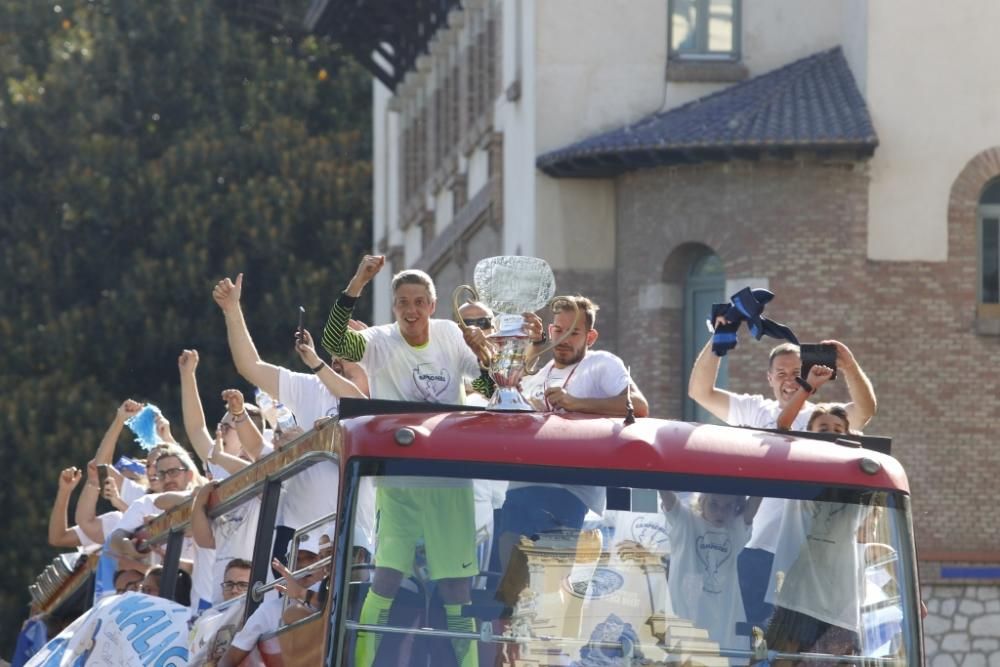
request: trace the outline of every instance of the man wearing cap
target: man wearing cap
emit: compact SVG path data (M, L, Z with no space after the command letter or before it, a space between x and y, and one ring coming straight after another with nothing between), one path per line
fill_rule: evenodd
M242 629L233 639L225 654L218 663L218 667L237 667L257 645L258 641L263 634L277 630L282 625L282 612L285 603L282 597L271 597L265 599L246 621ZM329 572L328 566L293 579L290 572L276 559L271 563L288 583L277 587L299 603L312 609L317 603L320 583ZM316 528L301 536L294 565L297 570L311 566L319 560L324 549L321 545L321 540L325 537L329 541L329 536L321 528ZM290 591L294 590L299 593L298 597L292 597ZM290 542L288 555L290 560L292 547Z

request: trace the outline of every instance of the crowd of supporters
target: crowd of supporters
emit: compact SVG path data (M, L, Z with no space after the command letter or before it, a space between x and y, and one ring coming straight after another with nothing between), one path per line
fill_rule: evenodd
M211 294L222 313L233 362L240 377L258 388L255 405L234 388L212 388L219 414L206 415L197 377L198 350L179 351L182 446L169 419L154 409L155 442L137 468L114 458L126 424L153 408L128 399L119 406L91 461L61 471L49 524L49 541L54 547L101 551L109 584L97 587L97 596L131 593L160 594L164 548L145 545L143 527L148 519L193 498L190 536L185 541L173 599L191 607L192 617L248 593L261 501L256 497L214 519L207 513L214 488L223 480L294 440L323 417L336 417L340 400L347 397L483 405L495 388L487 367L495 314L484 303L466 303L459 312L464 325L434 315L439 302L430 276L411 269L392 277L393 323L369 327L351 318L354 304L386 259L367 255L331 310L321 342L330 356L326 362L308 330L297 331L294 344L303 368L288 369L260 359L242 311L243 275L221 280ZM504 566L518 538L551 530L580 529L588 513L602 514L607 509L604 488L429 479L417 488L387 484L361 484L352 539L353 563L372 563L371 585L360 609L361 624L384 624L404 577L412 570L416 543L425 544L428 573L442 597L448 630L475 633L475 620L463 611L483 559L474 536L485 529ZM670 585L676 611L712 629L714 639L735 646L731 631L741 620L761 627L794 626L801 635L795 645L849 651L853 637L832 632L792 603L777 610L765 600L767 576L781 539L779 526L793 524L787 515L814 510L781 500L701 494L693 500L664 489L660 497L673 548ZM798 347L787 343L774 348L766 373L772 396L731 393L715 385L721 358L707 345L693 368L688 394L718 419L734 425L847 433L863 429L877 409L873 388L849 349L838 341L826 341L836 348L836 364L852 396L847 405L821 405L809 401L835 375L832 367L814 365L803 379ZM531 351L558 337L551 359L522 383L523 393L539 411L567 411L612 416L647 416L650 408L620 357L592 347L598 342L597 305L583 296L555 300L547 328L537 313L524 314ZM289 533L336 514L339 478L338 463L325 460L284 481L278 515L275 555L282 556ZM731 597L730 617L699 618L709 607L683 609L685 594L679 587L686 577L701 576L694 546L711 529L726 531L739 553L714 582ZM296 577L292 573L328 556L334 528L332 521L303 536L295 564L275 559L272 570L286 582L277 589L294 602L299 616L323 605L325 567ZM284 604L272 593L237 634L219 664L237 666L254 647L260 635L279 626ZM382 636L362 632L355 648L356 665L371 665ZM464 667L479 664L467 640L454 639L456 661ZM71 494L82 484L73 523L67 517ZM98 498L106 499L115 509L98 515ZM839 517L857 531L861 516Z

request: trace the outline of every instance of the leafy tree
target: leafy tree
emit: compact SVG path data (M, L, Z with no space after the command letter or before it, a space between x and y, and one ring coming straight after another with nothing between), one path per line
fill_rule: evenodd
M250 327L264 358L295 367L290 341L300 303L307 309L307 325L318 335L328 309L369 243L370 193L369 78L334 45L319 37L272 30L237 20L215 4L198 0L55 0L51 3L0 0L0 303L0 382L5 400L0 408L0 465L7 479L0 487L0 534L5 536L0 561L0 654L9 654L28 600L27 585L55 554L46 544L46 523L60 468L86 464L120 401L127 397L154 402L180 426L177 357L182 348L200 349L199 380L210 417L223 411L217 393L240 384L230 361L221 314L211 299L211 286L222 276L245 272L245 307ZM123 440L118 451L140 452Z

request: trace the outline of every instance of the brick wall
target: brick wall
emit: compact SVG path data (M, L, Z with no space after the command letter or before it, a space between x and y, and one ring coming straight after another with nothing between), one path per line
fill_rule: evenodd
M805 160L792 162L730 163L647 170L622 176L618 181L617 248L618 352L632 367L657 416L680 415L681 310L675 302L640 310L639 296L649 284L679 284L683 272L667 260L686 244L703 244L721 255L728 278L766 277L777 298L766 314L791 325L804 343L832 337L847 342L872 380L879 399L879 412L866 431L894 437L894 453L907 468L914 499L914 519L919 549L992 550L1000 543L1000 524L992 512L1000 469L1000 380L997 376L1000 338L975 334L975 221L955 215L950 222L948 262L869 262L866 252L868 170L863 163L823 165ZM771 341L743 341L730 357L730 389L767 393L764 377ZM835 391L824 391L824 399L841 400L847 395L840 380Z

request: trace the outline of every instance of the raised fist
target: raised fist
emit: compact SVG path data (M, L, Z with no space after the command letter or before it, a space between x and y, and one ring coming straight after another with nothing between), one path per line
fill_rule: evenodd
M181 372L186 373L194 373L199 362L199 355L197 350L183 350L178 359L178 365Z

